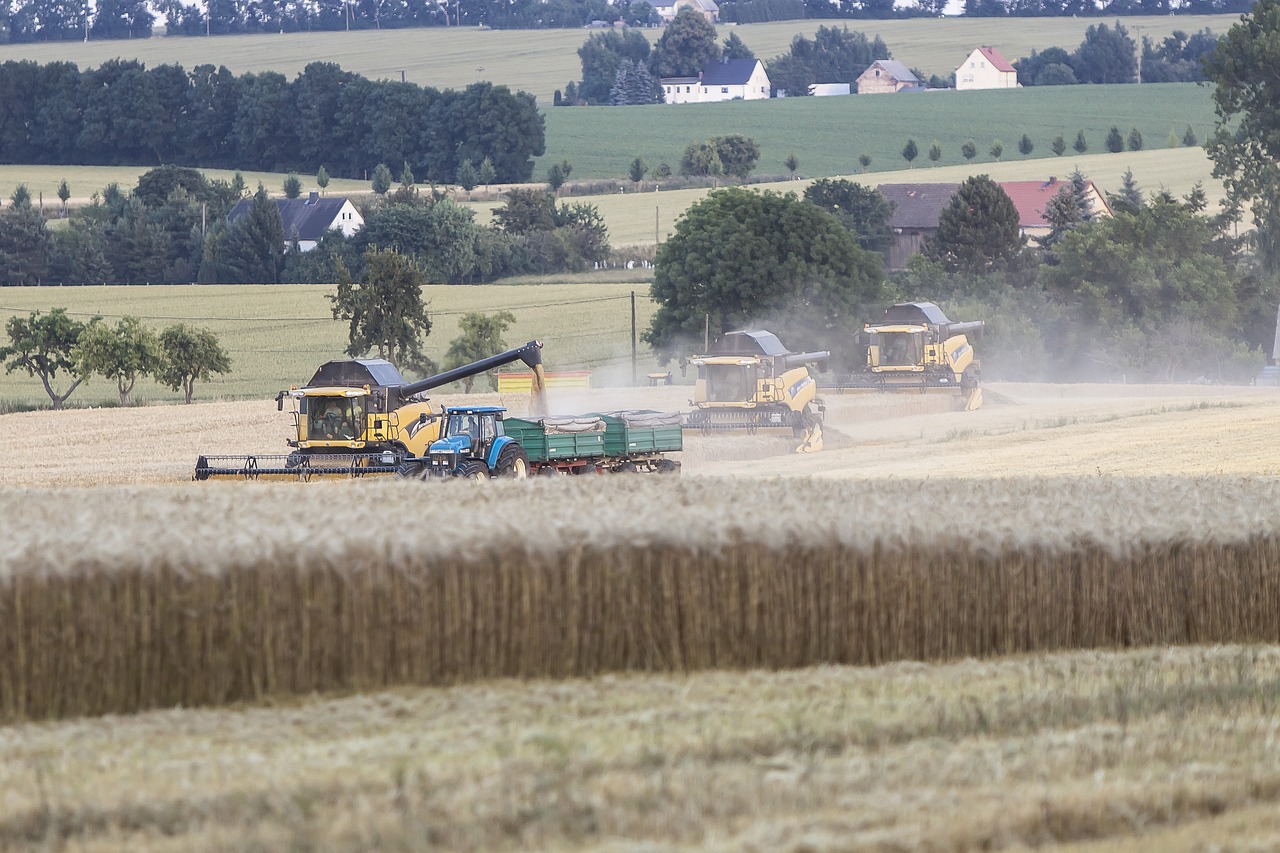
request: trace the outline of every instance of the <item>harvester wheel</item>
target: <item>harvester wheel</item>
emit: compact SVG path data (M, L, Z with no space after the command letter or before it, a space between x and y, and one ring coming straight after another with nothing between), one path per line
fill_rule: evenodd
M529 474L529 462L526 452L518 445L513 443L507 445L500 451L495 470L495 476L520 480L526 479Z
M455 470L454 474L457 478L478 481L487 479L487 474L484 464L474 461L462 461Z

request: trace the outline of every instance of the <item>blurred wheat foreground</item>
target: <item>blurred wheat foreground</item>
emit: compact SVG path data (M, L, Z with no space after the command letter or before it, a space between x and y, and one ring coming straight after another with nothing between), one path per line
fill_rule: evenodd
M1280 641L1280 524L1268 509L1280 503L1280 482L1269 479L1167 477L1147 479L1085 478L845 483L704 478L679 482L568 480L491 484L339 483L307 486L222 484L205 489L103 487L83 490L72 503L61 490L0 490L0 720L13 720L227 703L272 695L410 684L443 684L490 677L581 676L610 671L796 667L819 663L865 664L1077 648Z

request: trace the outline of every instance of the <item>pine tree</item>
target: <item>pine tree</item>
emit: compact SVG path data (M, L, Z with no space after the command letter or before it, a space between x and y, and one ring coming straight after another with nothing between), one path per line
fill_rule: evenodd
M1079 154L1084 154L1088 149L1088 144L1083 130L1078 130L1077 135L1072 147Z
M1124 150L1124 140L1122 135L1117 126L1112 126L1109 131L1105 141L1106 149L1112 153L1118 153Z
M1108 193L1108 203L1115 212L1126 212L1136 214L1145 206L1143 195L1134 179L1131 169L1127 169L1122 178L1122 186L1120 192L1114 194Z

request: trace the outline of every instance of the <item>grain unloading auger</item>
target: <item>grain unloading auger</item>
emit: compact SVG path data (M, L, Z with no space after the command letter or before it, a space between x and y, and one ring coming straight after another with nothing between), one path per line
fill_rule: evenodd
M936 304L929 302L899 303L888 308L880 322L865 325L862 336L865 347L865 361L861 371L838 376L830 387L841 390L866 390L917 393L940 392L956 394L964 410L971 411L983 405L979 366L968 337L969 333L979 337L984 326L984 321L951 322Z
M692 403L696 408L685 417L685 428L705 431L744 430L748 432L787 430L802 441L796 452L814 452L822 449L822 422L825 408L817 397L817 386L808 369L809 364L823 371L830 354L826 351L794 353L786 349L774 334L761 330L742 330L725 333L705 355L694 355L681 363L696 365L698 372Z
M520 360L533 371L531 413L542 414L544 383L541 355L542 342L534 340L514 349L413 382L407 382L394 365L383 359L332 360L321 366L306 386L279 392L276 405L282 411L286 400L293 402L294 436L286 442L293 450L286 454L199 456L194 479L205 480L212 477L309 479L324 476L353 477L401 472L405 466L417 467L440 432L440 417L421 393Z

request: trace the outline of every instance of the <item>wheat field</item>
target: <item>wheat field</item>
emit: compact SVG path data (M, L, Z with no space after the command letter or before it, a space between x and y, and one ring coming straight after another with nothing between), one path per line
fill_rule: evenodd
M236 402L0 415L0 580L0 849L118 851L319 849L788 850L1022 849L1133 850L1273 849L1280 839L1275 708L1280 698L1280 561L1280 456L1272 440L1280 392L1265 387L993 385L982 410L957 414L946 396L827 394L827 450L796 457L790 437L688 435L681 479L611 476L483 485L372 480L299 484L188 481L196 452L277 450L288 422L270 403ZM688 387L594 389L553 398L553 410L684 406ZM524 409L524 399L481 393L467 399Z

